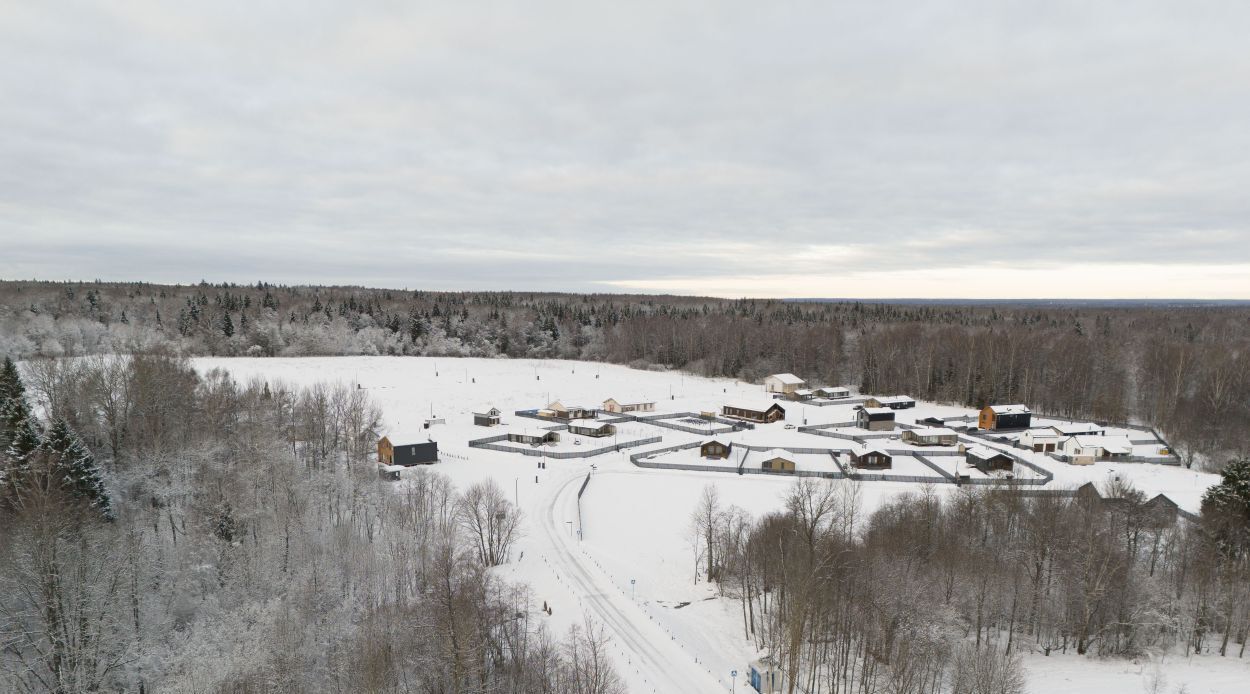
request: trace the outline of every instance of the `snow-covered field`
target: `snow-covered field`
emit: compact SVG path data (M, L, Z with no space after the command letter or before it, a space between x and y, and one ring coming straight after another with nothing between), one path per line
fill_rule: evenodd
M716 485L722 501L758 515L777 510L794 480L778 475L732 475L737 461L728 461L725 473L643 469L628 462L632 453L704 440L705 436L640 424L622 424L618 439L660 435L663 442L586 459L546 459L468 447L469 440L551 425L513 415L514 410L541 408L553 400L596 408L607 398L656 400L658 412L715 411L726 399L763 397L760 385L581 362L393 357L298 358L201 358L193 361L197 369L225 368L241 381L256 378L300 385L323 381L355 384L369 391L383 409L388 430L420 431L438 442L443 462L433 467L461 486L492 477L513 494L526 515L525 536L516 546L517 559L499 573L531 585L534 604L552 606L551 627L560 632L589 613L608 626L619 667L631 692L728 692L731 669L742 673L755 652L744 638L737 603L716 599L707 584L695 582L694 558L688 542L689 516L706 484ZM1218 478L1176 467L1131 463L1070 466L1042 455L1016 451L1055 475L1054 486L1070 487L1123 474L1147 494L1166 493L1185 508L1196 512L1202 491ZM1054 656L1028 659L1032 692L1141 692L1141 667L1120 661L1108 663ZM803 433L784 426L844 422L854 418L851 404L820 407L785 402L787 421L714 437L718 440L771 448L846 448L850 442ZM1186 682L1189 692L1250 692L1250 670L1243 661L1204 658L1167 665L1169 691ZM900 494L918 491L920 484L885 482L858 482L865 514ZM920 402L916 408L899 412L898 420L907 424L925 417L971 415L971 409ZM613 437L598 439L562 433L561 443L546 450L589 450L612 444ZM502 410L504 427L474 427L471 414L493 406ZM936 474L912 458L900 457L895 474ZM816 456L801 454L800 469L834 469ZM961 458L933 457L934 463L966 474ZM696 455L684 451L659 458L706 464ZM577 492L588 472L591 478L579 508ZM423 430L424 421L433 416L447 421ZM943 484L934 488L946 494L956 487ZM888 441L890 448L907 448L896 441Z

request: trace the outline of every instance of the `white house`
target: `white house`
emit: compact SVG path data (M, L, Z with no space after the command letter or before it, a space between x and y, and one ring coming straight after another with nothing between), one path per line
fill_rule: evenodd
M603 402L602 409L607 412L616 413L645 412L653 412L655 409L655 402L639 398L631 399L618 400L614 398L609 398Z
M1130 440L1126 436L1084 435L1082 436L1071 436L1062 440L1059 446L1059 451L1065 455L1069 456L1074 464L1091 464L1095 459L1117 458L1131 455L1133 450Z
M806 386L806 382L794 374L788 373L768 375L763 380L766 392L789 394Z
M1036 452L1052 452L1056 451L1062 436L1051 427L1029 429L1022 433L1019 439L1020 444Z
M1090 422L1069 422L1067 423L1054 424L1049 427L1060 437L1077 436L1101 436L1106 434L1105 428Z
M819 396L828 399L835 399L846 398L850 396L850 389L843 387L828 386L819 388L814 391Z

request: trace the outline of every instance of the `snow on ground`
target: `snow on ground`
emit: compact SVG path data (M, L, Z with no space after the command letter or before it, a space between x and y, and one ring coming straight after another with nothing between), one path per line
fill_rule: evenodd
M1048 657L1039 653L1026 655L1024 659L1031 694L1049 694L1056 691L1065 694L1097 694L1149 692L1152 684L1158 681L1160 694L1183 692L1187 694L1238 694L1250 691L1250 660L1216 655L1147 657L1132 660L1091 658L1068 654L1053 654Z
M711 439L770 448L847 449L852 442L798 432L796 426L851 421L853 405L818 407L783 401L787 420L751 430L707 436L636 423L622 424L617 439L624 443L626 432L662 436L661 443L584 459L546 459L468 447L468 440L557 424L515 416L514 411L540 408L555 400L597 408L608 397L657 400L657 413L714 411L728 399L764 397L760 385L667 372L636 371L620 366L561 361L377 357L330 357L326 358L200 358L193 361L197 369L225 368L241 381L256 378L302 385L328 381L354 384L368 391L383 409L388 431L417 431L439 442L441 463L432 467L462 487L491 477L512 494L527 517L513 562L499 570L500 576L529 584L534 612L546 601L554 613L545 619L558 634L589 613L610 629L615 659L631 692L674 693L727 691L731 668L742 673L755 652L742 637L742 620L737 602L714 599L714 589L695 580L694 555L688 541L689 518L706 484L716 485L723 505L736 505L757 516L780 508L793 480L787 476L643 469L629 463L630 453ZM1070 466L1041 454L1014 450L1055 475L1054 486L1071 487L1124 474L1147 494L1166 493L1186 509L1197 510L1202 491L1218 477L1164 465L1100 462L1090 466ZM1034 692L1137 691L1131 663L1071 660L1053 656L1030 667ZM897 495L918 491L919 483L857 482L865 515ZM916 408L898 412L899 423L973 414L971 409L919 402ZM590 450L609 444L613 437L597 439L561 432L561 442L549 450ZM493 406L503 411L503 427L473 426L472 413ZM912 457L898 456L894 474L934 474ZM1188 692L1243 691L1214 675ZM930 459L945 469L978 476L956 457L935 456ZM1175 685L1202 668L1187 665L1168 676ZM577 492L589 472L592 476L579 509ZM892 449L908 448L897 441L881 440ZM954 492L954 485L938 484L938 493ZM431 416L447 422L423 428Z

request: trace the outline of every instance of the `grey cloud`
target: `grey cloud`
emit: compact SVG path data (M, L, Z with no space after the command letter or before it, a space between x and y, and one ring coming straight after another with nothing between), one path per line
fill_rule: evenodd
M1250 159L1250 54L1241 49L1250 9L1152 2L1092 8L1086 3L853 3L768 9L748 3L451 5L221 5L190 10L158 2L83 3L58 11L50 6L0 7L0 239L18 250L0 259L0 276L249 281L254 279L458 288L594 289L608 282L819 272L844 263L890 270L992 263L1030 267L1072 264L1250 264Z

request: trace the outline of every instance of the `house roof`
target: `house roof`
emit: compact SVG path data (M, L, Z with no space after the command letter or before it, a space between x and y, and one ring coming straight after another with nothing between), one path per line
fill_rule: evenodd
M791 373L781 373L768 376L766 379L775 379L786 385L800 385L805 383L805 381L799 377Z
M840 386L823 386L816 389L817 392L849 392L848 388Z
M384 435L392 445L396 446L409 445L415 443L424 443L430 441L430 431L421 425L403 425L387 429Z
M611 423L598 420L574 420L574 422L569 424L569 428L594 429L599 430L613 425Z
M728 447L732 444L719 441L718 439L708 439L700 443L701 448L711 444L716 444Z
M475 410L472 414L479 415L497 415L501 414L500 410L493 406L488 405L482 408Z
M907 395L895 395L891 396L878 396L873 399L883 404L889 403L912 402L915 400Z
M1128 438L1123 436L1079 435L1068 437L1065 442L1072 441L1081 448L1097 448L1113 454L1132 454L1132 444Z
M919 427L909 430L913 435L922 436L955 436L956 432L951 429L943 427Z
M964 450L967 456L985 460L989 460L995 457L1006 457L1011 458L1008 454L999 450L982 445L975 445Z
M780 458L794 462L794 454L780 448L773 448L761 453L762 458L761 459L766 461Z
M1034 428L1028 429L1021 434L1021 436L1028 435L1031 439L1048 438L1058 438L1060 433L1054 431L1053 427L1046 427L1044 428Z
M1058 433L1056 434L1070 436L1086 434L1101 433L1105 431L1105 428L1091 422L1071 422L1052 425L1048 427Z
M895 411L887 407L864 407L860 410L867 413L870 417L874 415L888 415L893 416Z
M814 395L815 391L808 389L797 389L793 392L797 395Z
M751 411L764 412L773 407L782 407L778 401L771 399L762 399L758 400L737 400L726 402L724 406Z
M869 443L865 444L857 444L852 445L852 454L856 457L860 457L867 454L876 453L892 458L893 456L882 445Z
M996 414L1029 414L1030 412L1029 408L1022 404L1013 404L1009 405L990 405L989 408Z
M614 398L610 397L604 400L605 404L610 401L622 405L654 404L654 400L642 397L620 398Z

